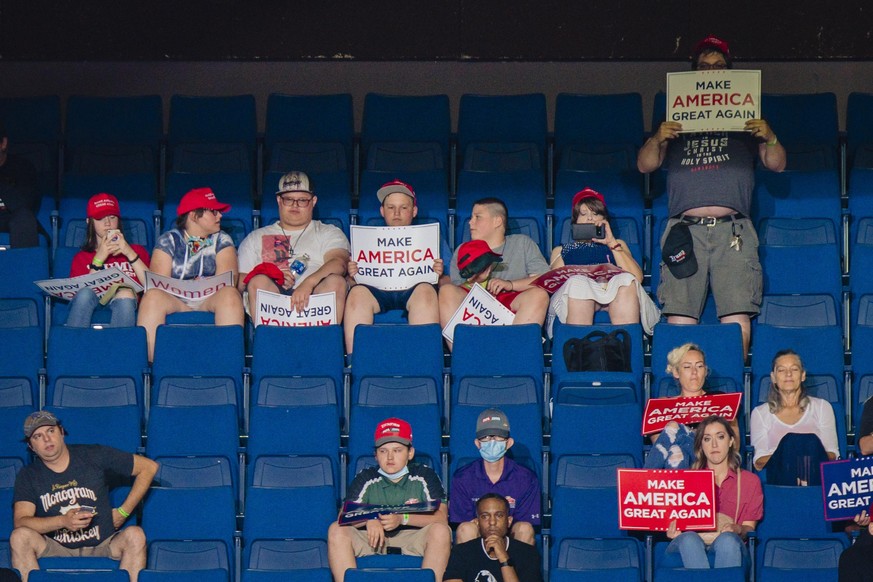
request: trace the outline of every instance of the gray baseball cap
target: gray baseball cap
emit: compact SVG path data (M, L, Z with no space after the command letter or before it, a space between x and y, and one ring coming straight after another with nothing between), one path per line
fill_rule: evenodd
M56 416L50 412L42 410L32 413L25 418L23 429L25 438L29 439L36 429L46 426L57 426L60 424Z
M476 431L476 438L479 439L489 436L495 436L507 438L510 436L510 424L504 412L495 408L491 408L483 411L478 417Z

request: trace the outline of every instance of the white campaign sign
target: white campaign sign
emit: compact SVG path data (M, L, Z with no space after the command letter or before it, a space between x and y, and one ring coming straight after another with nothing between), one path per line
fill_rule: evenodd
M453 341L454 330L457 325L509 325L513 322L515 315L479 284L475 284L443 330L443 336L449 341Z
M681 122L683 132L735 131L743 131L745 122L749 120L761 117L761 71L753 70L719 70L667 73L666 120Z
M136 293L142 292L143 287L115 266L109 268L73 278L65 278L34 281L36 285L46 293L55 297L68 300L72 300L81 288L90 288L100 297L117 285L123 285L129 287Z
M216 276L189 280L182 280L158 275L150 271L146 271L146 291L153 288L162 290L186 301L200 301L206 299L222 288L233 285L232 272L228 271Z
M351 225L351 260L357 263L358 272L355 278L357 283L364 284L383 290L406 290L421 282L436 284L438 277L433 269L433 261L439 257L440 240L439 223L399 227L374 227Z
M336 324L336 298L334 292L310 295L307 307L298 313L291 303L291 297L259 289L257 293L258 305L254 325L266 325L291 327L323 326Z

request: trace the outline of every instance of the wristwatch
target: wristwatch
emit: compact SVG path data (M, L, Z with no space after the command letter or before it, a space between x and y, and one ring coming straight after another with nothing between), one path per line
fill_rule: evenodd
M511 557L504 561L498 562L501 567L501 568L506 567L514 567L514 565L512 562Z

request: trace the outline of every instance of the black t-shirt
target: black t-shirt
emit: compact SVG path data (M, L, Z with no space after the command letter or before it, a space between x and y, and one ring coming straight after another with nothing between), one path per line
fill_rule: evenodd
M492 558L486 553L482 539L478 538L456 546L452 549L443 580L450 580L459 579L465 582L503 582L501 567L496 559ZM509 538L509 544L507 552L514 567L518 578L522 582L542 582L540 557L535 547Z
M0 168L0 212L12 212L22 208L29 208L35 215L40 209L40 195L37 180L37 173L33 165L25 158L9 154L5 162Z
M70 463L66 470L60 473L52 471L38 458L30 465L23 468L18 474L15 482L13 502L26 501L36 504L35 517L51 517L64 514L70 510L84 505L96 507L96 513L89 528L74 532L63 529L48 534L64 547L75 548L97 545L116 532L112 520L112 509L107 482L110 475L131 476L133 469L133 455L113 448L99 445L69 445Z

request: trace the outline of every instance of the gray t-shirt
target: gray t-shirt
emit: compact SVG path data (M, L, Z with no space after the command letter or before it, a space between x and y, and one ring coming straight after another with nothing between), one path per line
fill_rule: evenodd
M503 255L503 260L495 266L491 276L506 280L517 280L544 273L549 270L549 266L535 242L529 236L517 234L506 236L503 245L492 250ZM458 248L456 248L451 258L450 273L452 282L457 285L462 284L465 280L461 277L457 266Z
M668 146L664 167L668 170L667 191L669 195L669 216L677 216L690 209L708 206L722 206L732 208L748 217L751 213L751 198L754 185L754 168L759 142L748 133L740 132L713 132L705 133L682 134Z

